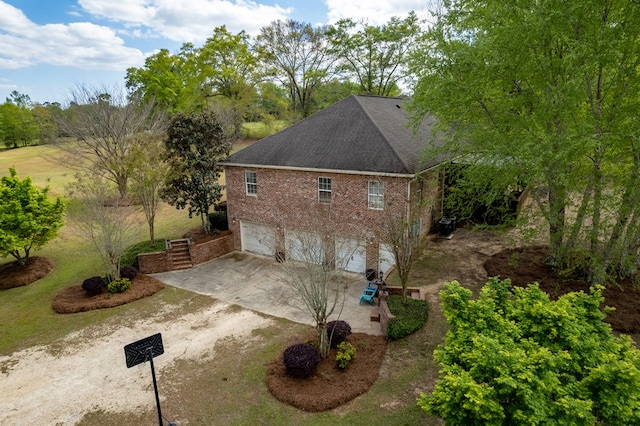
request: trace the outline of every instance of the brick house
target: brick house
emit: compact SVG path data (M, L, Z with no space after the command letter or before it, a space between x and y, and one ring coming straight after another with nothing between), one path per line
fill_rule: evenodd
M438 159L423 159L424 152L432 138L432 119L426 119L416 133L407 127L409 118L402 99L359 95L352 95L278 133L263 139L228 157L224 162L229 226L235 236L235 249L296 259L296 236L305 235L322 244L324 253L335 250L335 259L340 260L340 267L354 272L385 271L394 263L390 246L380 239L380 229L390 216L406 215L422 200L421 217L416 223L418 232L427 233L440 213L440 172Z

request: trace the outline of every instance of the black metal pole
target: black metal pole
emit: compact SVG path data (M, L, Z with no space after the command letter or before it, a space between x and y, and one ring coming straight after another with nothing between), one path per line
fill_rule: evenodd
M153 350L151 347L148 349L149 353L149 358L150 362L153 381L154 388L157 407L158 417L159 426L163 426L163 422L162 417L158 390L153 361Z

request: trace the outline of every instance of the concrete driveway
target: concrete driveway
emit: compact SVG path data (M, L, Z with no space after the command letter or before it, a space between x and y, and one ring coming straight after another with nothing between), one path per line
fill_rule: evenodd
M233 252L190 269L152 274L156 278L169 285L205 295L255 311L301 323L313 325L312 317L296 300L292 292L283 282L284 271L282 266L272 258L243 252ZM348 274L350 281L343 310L339 318L349 323L353 332L361 332L373 335L382 335L379 323L370 321L370 315L373 307L367 303L359 304L360 296L367 283L362 274ZM338 319L338 307L329 320Z

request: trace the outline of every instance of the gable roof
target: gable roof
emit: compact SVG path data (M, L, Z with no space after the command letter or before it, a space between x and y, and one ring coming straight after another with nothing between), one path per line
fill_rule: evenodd
M424 151L430 144L434 120L427 116L416 134L408 127L409 116L404 107L405 99L360 95L352 95L300 121L280 132L265 138L230 156L224 161L224 165L304 169L317 169L340 172L366 172L388 174L412 175L419 171L435 166L440 162L435 158L421 163Z

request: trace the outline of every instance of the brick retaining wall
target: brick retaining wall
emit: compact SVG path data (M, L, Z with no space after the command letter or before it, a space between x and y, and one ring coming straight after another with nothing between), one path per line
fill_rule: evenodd
M233 251L234 242L234 238L233 234L229 234L210 241L198 244L190 244L189 251L193 265L203 263ZM166 250L161 252L148 253L138 254L139 271L145 274L149 274L170 271L170 266L169 255Z

